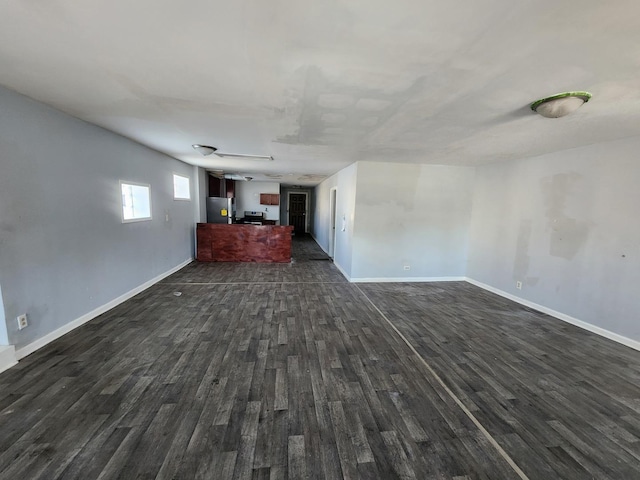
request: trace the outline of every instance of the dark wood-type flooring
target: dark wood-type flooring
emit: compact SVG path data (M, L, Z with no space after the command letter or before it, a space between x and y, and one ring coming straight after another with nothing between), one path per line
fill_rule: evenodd
M165 280L22 360L17 366L0 375L0 479L192 479L283 479L371 479L640 479L640 353L461 282L422 284L349 284L310 238L295 238L293 264L191 264Z

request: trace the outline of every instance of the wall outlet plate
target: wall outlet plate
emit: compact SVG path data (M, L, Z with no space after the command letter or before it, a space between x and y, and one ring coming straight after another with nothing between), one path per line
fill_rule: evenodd
M19 330L21 330L28 326L27 316L26 314L22 314L17 317L18 326Z
M521 281L517 281L516 284L516 288L518 289L522 289L522 283Z
M410 265L404 265L404 270L406 271L410 270Z

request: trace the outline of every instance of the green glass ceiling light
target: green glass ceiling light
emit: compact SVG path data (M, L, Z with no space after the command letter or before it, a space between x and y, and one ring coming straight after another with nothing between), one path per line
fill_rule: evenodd
M552 118L562 117L571 113L576 110L585 103L592 97L591 93L583 91L576 91L574 92L566 92L553 95L536 101L531 104L531 109L545 117Z

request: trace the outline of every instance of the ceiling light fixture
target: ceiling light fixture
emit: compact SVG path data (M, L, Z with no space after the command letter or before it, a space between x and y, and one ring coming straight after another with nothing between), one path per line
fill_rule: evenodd
M228 153L218 152L216 147L205 145L197 144L193 144L192 147L197 151L204 156L210 155L214 153L220 157L232 157L254 159L273 161L274 159L272 156L262 155L242 154L238 153Z
M242 181L250 181L254 178L250 176L246 176L239 174L232 173L228 173L223 175L224 178L229 180Z
M591 99L592 94L584 91L576 91L574 92L566 92L553 95L536 101L531 104L531 109L543 116L549 118L557 118L565 116L576 110L585 103Z
M217 151L217 148L210 146L198 144L193 144L192 147L197 151L204 156L207 156L212 154Z

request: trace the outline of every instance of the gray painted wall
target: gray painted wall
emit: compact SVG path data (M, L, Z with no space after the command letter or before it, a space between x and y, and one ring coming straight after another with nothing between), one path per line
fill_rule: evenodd
M405 278L460 277L465 275L467 261L468 237L474 176L474 168L373 162L358 162L355 227L354 231L352 273L352 278ZM404 270L405 265L411 266L409 271Z
M334 263L340 267L347 275L351 276L353 245L353 231L356 202L356 181L359 164L355 163L349 166L324 181L315 188L315 196L314 235L318 243L324 250L328 252L329 244L330 218L330 189L337 186L336 209L337 222L336 227L336 240L334 256Z
M640 303L637 298L640 281L640 222L637 215L640 202L640 169L638 165L640 139L632 138L574 149L533 158L477 168L477 181L474 195L468 277L509 293L635 340L640 340ZM524 282L522 290L515 289L516 280Z
M208 195L208 175L205 169L200 167L194 167L196 174L196 181L193 182L198 186L194 197L197 201L196 222L206 223L207 214L206 213L206 199Z
M133 142L0 87L0 283L3 294L9 341L19 349L193 257L194 201L173 201L172 172L191 177L192 190L194 183L192 167ZM121 208L120 179L151 184L153 221L121 224ZM29 315L29 327L19 332L15 319L21 312Z

